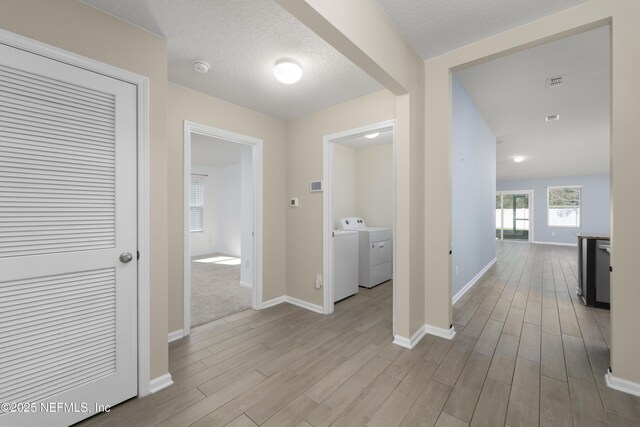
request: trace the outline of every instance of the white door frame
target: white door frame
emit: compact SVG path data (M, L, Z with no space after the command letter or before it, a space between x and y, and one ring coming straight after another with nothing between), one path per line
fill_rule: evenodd
M527 243L531 243L535 241L534 236L534 192L533 188L528 190L514 190L496 191L496 195L501 195L501 210L503 205L502 200L502 195L507 194L527 194L529 197L529 232L528 239ZM504 241L503 237L503 233L501 231L501 236L499 240ZM502 217L502 222L501 227L504 227L504 217ZM516 240L508 239L508 241L518 241Z
M252 296L252 309L262 309L262 273L263 239L262 235L263 219L263 141L264 140L185 120L184 125L184 230L184 308L183 335L187 336L190 332L191 257L190 215L191 153L191 135L194 133L250 146L252 148L253 202L253 257L252 272L253 277Z
M0 29L0 43L77 67L94 72L132 84L137 87L137 234L137 240L139 257L138 262L137 292L138 302L137 318L138 396L142 397L150 394L151 387L150 368L150 325L149 252L150 245L149 240L149 133L149 79L141 75L52 46L5 30Z
M323 314L331 314L334 310L332 274L332 255L331 234L334 229L334 220L332 216L332 205L331 201L332 187L333 147L336 142L346 139L375 132L391 130L394 134L393 139L393 187L394 191L393 200L393 264L395 273L396 257L396 196L395 192L396 170L395 119L376 123L324 136L323 141L323 254ZM396 311L396 287L394 282L393 291L393 334L395 337Z

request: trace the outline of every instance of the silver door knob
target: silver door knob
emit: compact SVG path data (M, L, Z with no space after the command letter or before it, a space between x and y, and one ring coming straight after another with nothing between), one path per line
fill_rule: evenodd
M124 252L119 256L119 260L123 263L128 263L132 261L133 260L133 256L132 254L128 252Z

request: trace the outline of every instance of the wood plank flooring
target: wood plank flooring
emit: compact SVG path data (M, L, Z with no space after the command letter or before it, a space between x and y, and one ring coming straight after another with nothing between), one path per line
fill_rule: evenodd
M361 288L357 295L337 304L334 315L325 316L286 304L259 311L248 310L193 329L191 336L170 345L170 369L176 385L143 399L132 399L80 424L88 426L312 426L515 426L640 426L640 399L605 387L603 376L609 364L609 316L606 310L588 308L579 303L574 291L577 281L575 248L504 242L498 244L498 261L454 307L454 324L458 334L453 342L427 335L412 351L391 344L392 288L390 283L368 290Z

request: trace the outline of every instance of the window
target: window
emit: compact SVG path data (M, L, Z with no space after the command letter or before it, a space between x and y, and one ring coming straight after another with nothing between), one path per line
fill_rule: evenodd
M548 187L548 225L554 227L566 227L581 228L581 186L574 185L572 186L560 186Z
M203 222L204 186L203 180L199 178L192 178L191 181L190 213L190 232L203 232Z

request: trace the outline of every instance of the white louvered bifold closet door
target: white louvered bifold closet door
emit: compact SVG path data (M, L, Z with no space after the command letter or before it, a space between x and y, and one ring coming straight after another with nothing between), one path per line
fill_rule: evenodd
M100 405L113 405L137 394L137 332L136 197L136 88L130 84L4 45L0 44L0 402L11 406L0 406L0 425L67 425L92 415ZM120 263L119 256L127 251L133 255L133 262Z

